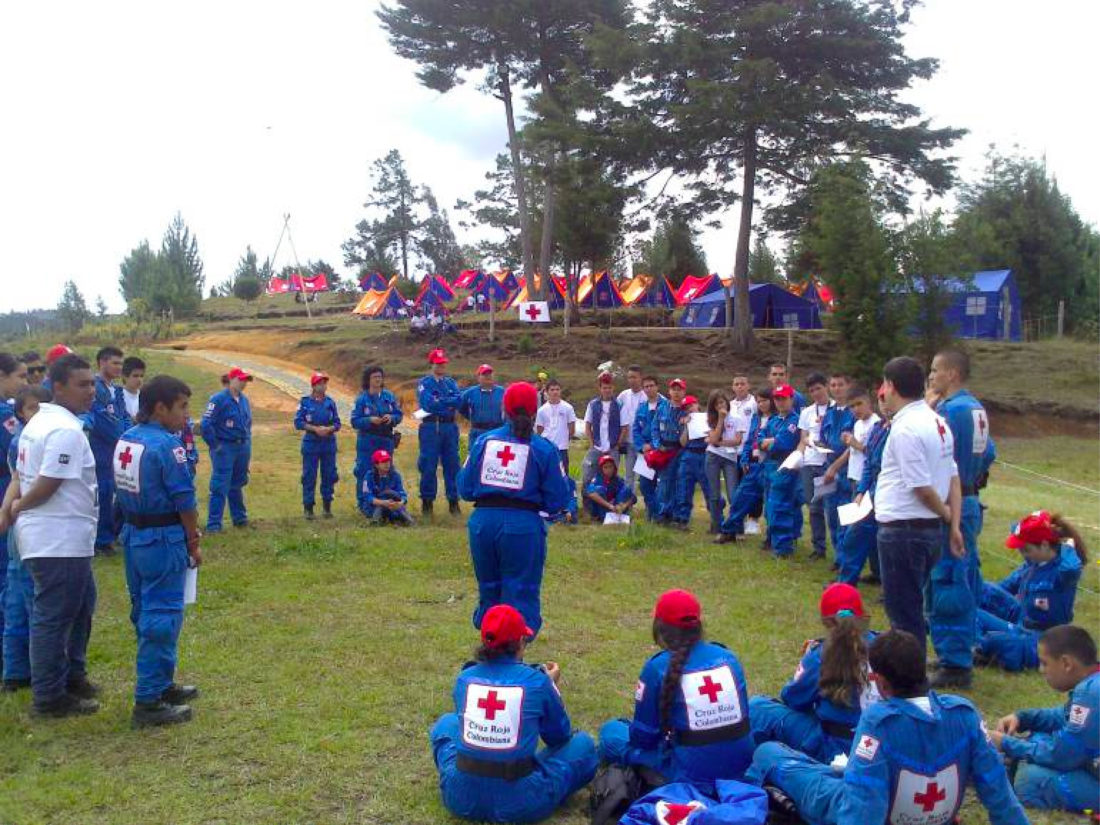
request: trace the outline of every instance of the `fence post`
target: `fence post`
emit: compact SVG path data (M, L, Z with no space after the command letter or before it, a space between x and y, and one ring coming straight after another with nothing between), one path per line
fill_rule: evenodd
M1062 339L1064 332L1065 302L1063 298L1061 301L1059 299L1057 321L1057 337Z

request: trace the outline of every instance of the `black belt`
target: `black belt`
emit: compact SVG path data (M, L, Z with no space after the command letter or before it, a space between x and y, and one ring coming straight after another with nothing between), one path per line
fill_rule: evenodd
M148 514L132 514L128 513L124 514L125 522L137 528L149 528L173 526L181 523L180 513L176 512L170 513Z
M489 495L477 499L474 504L475 508L487 507L488 508L498 508L524 510L535 512L541 511L542 507L538 504L528 501L509 497L501 495Z
M482 777L503 779L507 781L515 781L530 775L535 769L536 763L533 757L505 762L494 762L477 759L459 752L456 763L457 767L462 772Z
M964 497L969 496L979 496L979 488L975 485L962 485L962 494Z
M945 524L941 519L935 518L930 518L926 519L904 519L886 522L881 522L879 526L890 527L896 527L912 529L928 529L936 527L941 527Z
M682 446L679 441L663 441L662 439L661 444L662 449L666 450L671 449L677 449Z
M499 428L503 424L499 422L481 423L471 423L471 429L475 429L486 430Z
M367 434L375 437L392 438L393 430L393 426L372 425L367 428Z
M781 463L794 451L787 451L783 452L767 452L767 460Z
M686 746L703 746L742 738L750 732L750 725L748 720L743 720L735 724L701 731L677 731L675 736L676 744Z
M430 415L423 419L423 423L454 423L454 415L449 417L434 415Z
M820 722L823 732L831 736L850 740L854 738L854 728L839 722L823 720Z

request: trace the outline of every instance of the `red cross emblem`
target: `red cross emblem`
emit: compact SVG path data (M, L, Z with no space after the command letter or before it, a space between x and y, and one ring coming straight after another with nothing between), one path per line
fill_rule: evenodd
M119 455L119 463L124 471L128 469L128 465L132 462L133 458L130 447L128 445L125 450Z
M503 450L497 452L496 457L501 460L502 467L507 467L509 463L517 457L515 453L511 450L510 446L506 445Z
M533 320L537 318L541 315L541 311L538 307L533 304L530 304L525 311L529 318Z
M490 690L484 698L477 700L477 707L485 711L485 719L489 721L494 721L497 711L506 709L506 702L499 699L496 691Z
M724 688L720 682L716 683L712 681L711 677L709 674L704 677L704 683L699 688L699 695L707 695L711 703L717 703L718 699L718 695Z
M941 443L945 443L945 436L946 430L944 426L942 419L937 418L936 424L938 433L941 439Z
M978 419L980 433L984 436L986 428L986 422L984 414L979 414Z
M931 813L935 808L938 803L946 800L946 790L940 789L937 782L932 782L927 787L923 793L918 793L914 795L914 802L922 807L922 810L926 813Z
M21 464L25 464L25 448L19 450L18 463Z

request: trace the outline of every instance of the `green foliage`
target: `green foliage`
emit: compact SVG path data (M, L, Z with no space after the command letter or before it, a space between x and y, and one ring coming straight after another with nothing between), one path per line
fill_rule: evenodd
M517 352L522 355L529 355L534 353L536 349L536 344L533 337L530 333L523 333L517 340Z
M748 268L749 278L752 283L770 283L784 285L785 280L780 272L778 260L762 237L757 237L755 244L750 254Z
M419 282L406 278L398 277L395 283L395 287L399 295L405 299L412 300L416 298L419 293L420 287Z
M106 317L108 309L105 301L101 295L98 295L96 301L96 314L98 318L102 319Z
M634 265L635 274L641 273L657 276L667 276L674 287L678 287L688 275L702 276L709 273L703 252L696 239L698 233L683 215L673 215L659 223L651 240L641 242L636 250L638 259Z
M398 150L393 149L383 158L376 160L372 165L372 191L363 207L381 214L382 218L370 221L362 220L356 226L356 234L343 245L345 264L363 266L372 263L370 258L393 251L399 256L403 277L409 278L409 258L414 250L417 236L422 227L422 219L418 217L418 208L423 201L423 195L410 179L403 158ZM371 265L369 271L392 271Z
M270 281L271 264L269 260L265 260L263 267L259 266L256 254L249 245L239 261L229 286L228 293L242 300L253 301L260 297L264 292L266 285L265 281L261 274L261 269L267 273L267 281Z
M466 261L452 229L447 211L440 208L430 188L424 186L422 192L423 200L428 209L428 215L422 225L422 233L417 243L418 252L429 263L431 272L453 278L466 267Z
M474 192L471 200L460 199L455 205L456 210L465 215L459 222L459 226L468 230L490 228L498 239L480 239L475 245L478 259L487 258L494 260L503 268L514 269L522 267L522 248L519 207L516 194L514 171L507 155L500 154L496 157L494 169L484 174L489 186ZM528 208L536 220L536 227L541 224L541 201L533 196ZM534 177L529 165L524 163L524 173L528 181L528 190L534 192ZM534 239L537 244L539 235L535 234Z
M174 315L185 316L195 313L201 301L204 279L202 262L198 252L197 241L191 234L178 212L165 233L160 251L154 252L147 241L142 241L120 264L120 291L128 305L140 297L149 311L159 314L171 311Z
M68 333L73 334L79 331L91 316L83 296L73 280L69 280L64 284L62 296L57 306L57 313Z

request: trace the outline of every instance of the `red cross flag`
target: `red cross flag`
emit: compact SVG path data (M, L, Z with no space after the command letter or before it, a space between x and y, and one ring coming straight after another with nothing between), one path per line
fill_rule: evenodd
M530 301L528 302L521 302L518 304L519 320L528 323L548 323L551 321L548 301Z

